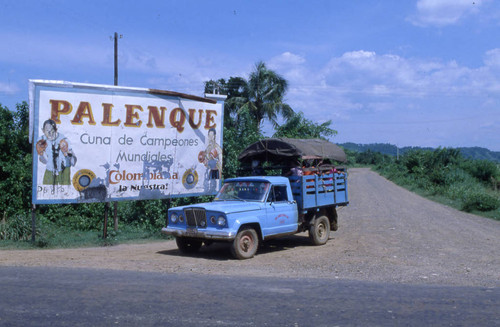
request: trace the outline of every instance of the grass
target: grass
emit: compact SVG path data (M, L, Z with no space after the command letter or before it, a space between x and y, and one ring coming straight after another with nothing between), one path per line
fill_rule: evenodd
M112 228L108 228L108 234L107 238L103 239L103 231L80 231L45 224L37 228L37 234L34 244L31 240L31 236L28 240L21 240L17 241L9 240L0 240L0 250L24 249L55 248L72 248L109 246L121 244L140 243L145 243L155 241L164 241L169 239L169 237L162 235L159 230L155 231L128 226L122 226L116 233Z

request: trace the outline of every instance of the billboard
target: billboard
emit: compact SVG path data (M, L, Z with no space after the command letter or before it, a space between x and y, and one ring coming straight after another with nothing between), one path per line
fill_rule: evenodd
M224 96L216 95L207 95L200 97L169 91L57 81L30 80L30 141L33 145L33 203L70 203L157 199L172 197L215 194L219 188L222 171L222 131Z

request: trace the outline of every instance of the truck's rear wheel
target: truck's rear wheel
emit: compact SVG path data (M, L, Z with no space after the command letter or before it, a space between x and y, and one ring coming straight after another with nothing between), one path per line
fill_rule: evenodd
M187 254L196 252L200 249L202 245L202 241L200 240L183 237L176 237L176 243L180 251Z
M314 245L322 245L327 242L329 237L330 227L329 219L325 216L321 216L316 218L315 218L309 229L309 237Z
M235 238L231 247L231 251L234 257L238 259L247 259L252 258L255 254L258 247L259 241L257 233L254 229L250 228L245 228L240 230Z

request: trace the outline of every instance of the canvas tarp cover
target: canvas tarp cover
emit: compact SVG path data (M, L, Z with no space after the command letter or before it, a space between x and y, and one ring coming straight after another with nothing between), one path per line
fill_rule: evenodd
M271 138L258 141L252 144L240 153L238 160L242 162L250 162L253 160L277 162L288 161L293 158L308 159L329 159L341 162L346 162L346 155L342 148L330 142L320 139L300 139L278 138Z

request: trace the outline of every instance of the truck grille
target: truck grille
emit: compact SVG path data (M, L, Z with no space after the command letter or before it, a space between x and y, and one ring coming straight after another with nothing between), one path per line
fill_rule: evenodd
M187 226L194 227L206 227L206 213L205 209L197 208L187 208L183 210L186 218Z

